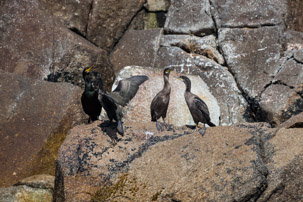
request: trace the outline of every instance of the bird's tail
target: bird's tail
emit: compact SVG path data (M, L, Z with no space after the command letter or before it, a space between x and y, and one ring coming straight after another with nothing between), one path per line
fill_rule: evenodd
M209 121L207 124L211 127L215 127L217 126L213 123Z

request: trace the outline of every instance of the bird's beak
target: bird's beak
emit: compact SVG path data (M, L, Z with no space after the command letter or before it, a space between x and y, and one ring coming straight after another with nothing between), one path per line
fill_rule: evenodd
M90 72L93 66L89 67L87 70L86 68L86 72Z
M178 77L178 80L184 80L180 77Z

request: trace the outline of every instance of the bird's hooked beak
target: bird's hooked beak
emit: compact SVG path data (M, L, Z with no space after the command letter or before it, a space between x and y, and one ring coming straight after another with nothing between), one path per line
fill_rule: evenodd
M180 76L179 78L178 76L178 80L184 81L182 80L184 79Z

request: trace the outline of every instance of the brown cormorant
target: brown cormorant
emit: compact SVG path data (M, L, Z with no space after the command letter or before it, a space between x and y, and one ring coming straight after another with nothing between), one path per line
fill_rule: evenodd
M129 101L135 96L138 90L140 85L148 79L148 77L144 75L139 75L137 76L133 76L129 78L125 79L119 81L118 85L115 89L115 90L109 93L106 93L103 89L102 85L99 86L99 96L98 98L101 104L105 110L110 121L111 123L114 119L117 123L117 130L122 136L124 133L122 122L121 120L123 115L121 106L122 107L126 106Z
M100 115L102 108L102 107L98 99L98 91L94 88L93 83L90 77L89 73L92 68L93 67L88 67L83 69L82 75L85 82L85 89L81 97L82 106L85 113L89 115L88 123L90 123L92 121L98 120L98 116Z
M184 95L185 99L191 114L196 125L197 128L198 126L199 121L200 122L204 124L204 128L202 132L200 131L199 131L201 134L203 136L206 130L205 123L212 127L217 126L210 121L209 111L207 106L205 102L196 95L190 92L191 90L191 82L189 78L185 76L180 76L179 79L183 81L185 83L186 87L186 89Z
M150 106L151 116L151 121L156 122L156 126L158 131L161 131L162 129L162 124L159 123L158 120L161 116L166 127L165 119L167 112L170 96L171 88L169 82L169 75L171 71L171 69L169 68L165 68L163 73L164 81L164 86L162 90L156 95L152 101Z

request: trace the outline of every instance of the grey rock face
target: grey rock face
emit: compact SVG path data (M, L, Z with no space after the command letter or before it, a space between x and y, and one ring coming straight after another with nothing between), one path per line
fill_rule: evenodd
M156 56L163 30L161 29L156 29L154 30L128 30L123 37L115 49L111 54L110 59L114 69L116 73L126 66L132 65L143 66L154 66Z
M282 67L282 70L278 73L274 79L274 81L278 81L291 87L296 87L300 84L302 83L303 77L303 73L302 68L303 70L303 64L296 62L297 61L293 59L289 59Z
M279 67L280 54L282 50L282 47L280 43L281 35L281 27L263 27L256 29L228 29L230 28L223 29L219 29L219 44L223 52L223 54L229 68L233 73L239 85L250 97L255 98L260 96L265 87L272 79L272 77L276 75Z
M0 168L2 171L0 174L0 186L8 186L14 184L19 180L30 175L43 173L54 174L54 162L56 158L58 150L68 130L75 125L84 122L84 113L82 110L80 99L82 91L79 87L65 83L52 83L44 81L34 80L29 79L16 74L0 72L0 94L3 95L0 99L1 103L0 108L0 162L1 160Z
M164 28L166 33L177 34L192 34L200 36L214 32L215 26L211 16L210 9L210 5L208 0L198 0L200 1L192 0L172 0L171 3Z
M78 65L88 66L93 64L95 70L105 75L104 82L106 86L111 85L114 75L105 50L98 48L83 38L65 28L47 13L40 10L38 1L32 0L19 2L14 0L0 7L0 20L3 24L3 30L0 34L1 41L0 54L1 66L0 68L8 72L13 72L35 79L47 79L50 81L65 81L79 85L83 85L82 74L82 70Z
M105 0L99 0L93 1L92 10L89 19L89 23L87 29L87 38L92 42L103 49L107 51L111 50L116 42L117 42L124 33L131 21L131 20L140 9L142 8L145 1L143 0L115 0L111 1Z
M210 0L211 4L213 7L213 13L216 23L218 27L216 28L229 27L258 27L262 25L277 25L283 23L283 17L286 13L287 6L285 1L275 0L262 1L256 0L252 0L248 1L244 0Z
M286 61L281 65L281 69L278 74L274 78L272 84L268 86L262 94L260 101L260 105L263 110L268 113L267 119L272 121L274 124L278 124L290 118L293 114L297 114L303 111L302 85L303 73L302 74L303 65L295 60L293 59L286 59Z
M294 59L298 61L299 63L303 63L303 49L301 49L299 50L294 53Z
M156 67L161 68L165 67L170 66L175 68L177 72L185 74L190 74L199 75L202 79L207 85L209 87L210 91L217 100L220 107L220 125L228 125L245 121L248 106L246 102L238 88L236 83L233 77L230 73L226 68L211 60L203 56L196 54L190 54L177 47L161 47L158 52L158 57L156 63Z

